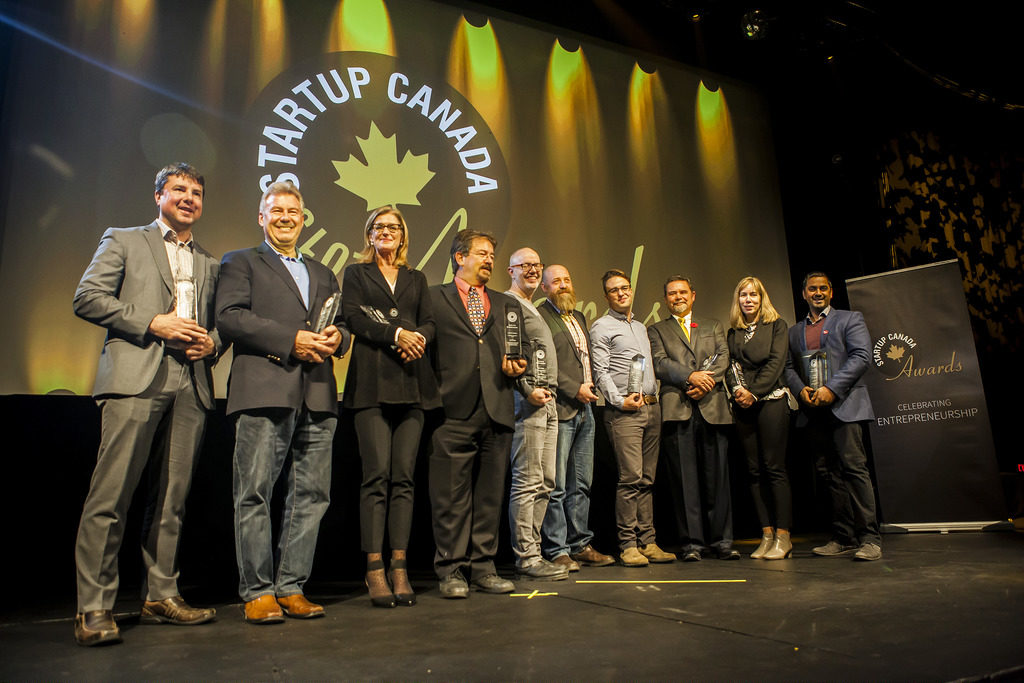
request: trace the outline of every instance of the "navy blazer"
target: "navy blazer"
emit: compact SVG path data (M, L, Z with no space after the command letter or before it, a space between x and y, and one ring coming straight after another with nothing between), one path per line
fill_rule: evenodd
M825 318L821 338L821 348L827 352L833 375L825 384L837 397L831 407L832 413L842 422L852 422L873 419L874 415L867 389L862 382L862 377L869 367L871 351L871 339L862 314L856 311L841 310L833 308ZM784 374L787 383L796 397L806 385L796 370L795 357L807 352L805 333L806 317L789 329L789 347Z
M476 335L455 283L451 283L430 287L431 302L437 329L437 338L431 355L446 417L460 420L469 418L481 396L490 419L512 430L515 425L513 398L513 380L502 372L502 359L504 355L505 321L504 308L508 303L518 310L521 306L514 298L490 289L486 289L490 304L490 311L480 335Z
M407 267L399 267L394 294L376 263L353 263L346 267L343 277L343 299L342 314L347 326L354 334L353 351L344 388L343 405L347 408L358 409L377 406L381 404L414 404L426 410L441 406L438 387L427 356L405 363L400 356L394 341L398 327L422 334L429 346L435 342L435 325L426 278L420 271ZM377 319L378 313L384 320Z
M234 344L234 353L228 387L227 413L266 408L288 408L299 410L304 404L309 411L337 413L337 390L331 357L319 364L301 361L291 356L298 330L311 330L326 299L340 289L332 270L310 258L304 259L310 279L309 308L305 306L296 283L276 252L265 241L256 247L226 253L222 260L216 299L217 322L222 338ZM334 355L342 356L351 341L351 334L341 322L340 311L334 322L342 333L342 341Z

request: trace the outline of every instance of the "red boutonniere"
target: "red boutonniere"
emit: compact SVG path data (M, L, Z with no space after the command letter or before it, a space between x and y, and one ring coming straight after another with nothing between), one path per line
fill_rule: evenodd
M697 328L698 326L699 325L695 322L691 322L690 325L691 328Z

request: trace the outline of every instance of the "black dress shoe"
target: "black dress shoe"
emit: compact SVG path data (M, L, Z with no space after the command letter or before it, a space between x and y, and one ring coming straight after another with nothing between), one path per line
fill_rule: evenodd
M497 594L512 593L515 589L515 584L511 581L503 578L495 574L490 574L472 581L474 588L478 591Z
M686 562L697 562L702 560L702 558L700 550L696 548L691 548L686 550L681 561Z
M721 560L739 560L741 556L738 551L730 547L728 548L715 548L715 556Z
M439 586L441 597L449 599L463 599L468 597L469 589L467 582L460 572L457 571L440 580Z
M112 616L111 610L96 610L78 614L75 619L74 634L76 642L83 646L94 646L104 644L113 644L122 642L119 629Z

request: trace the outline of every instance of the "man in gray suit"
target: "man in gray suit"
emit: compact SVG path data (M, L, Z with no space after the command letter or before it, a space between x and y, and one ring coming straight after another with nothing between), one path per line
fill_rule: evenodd
M107 229L75 292L75 314L108 330L96 377L94 394L101 411L102 428L97 462L83 510L76 543L78 606L74 632L77 643L88 646L122 641L112 613L118 587L117 561L127 510L144 470L149 467L148 499L143 528L143 623L201 624L215 618L215 610L191 608L179 595L177 558L184 508L205 427L207 412L214 407L211 368L223 346L213 326L213 298L218 275L218 261L195 242L191 233L203 210L204 180L195 168L180 162L161 169L154 184L158 218L148 226Z
M699 561L705 552L726 560L739 559L739 552L733 549L732 514L727 452L728 440L725 429L732 421L723 379L729 361L726 338L722 326L717 320L693 317L691 309L697 295L688 278L672 275L664 285L665 302L673 315L648 328L657 379L661 381L660 395L662 408L664 454L667 459L685 561Z

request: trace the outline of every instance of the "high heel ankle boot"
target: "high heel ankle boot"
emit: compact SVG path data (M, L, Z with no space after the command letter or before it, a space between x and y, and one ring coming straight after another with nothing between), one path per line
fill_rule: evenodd
M764 559L769 560L778 560L785 559L791 556L793 548L789 534L776 534L774 542L770 550L764 554Z
M396 606L395 596L392 592L385 575L383 561L381 560L376 560L367 563L367 571L365 579L365 583L368 589L370 598L372 603L375 607L392 608Z
M391 584L394 588L394 598L396 603L401 606L412 606L416 604L416 597L408 578L406 559L392 559L390 566L389 576Z
M764 532L760 543L756 550L749 556L753 559L762 559L771 548L775 539L774 531L767 531L769 532Z

